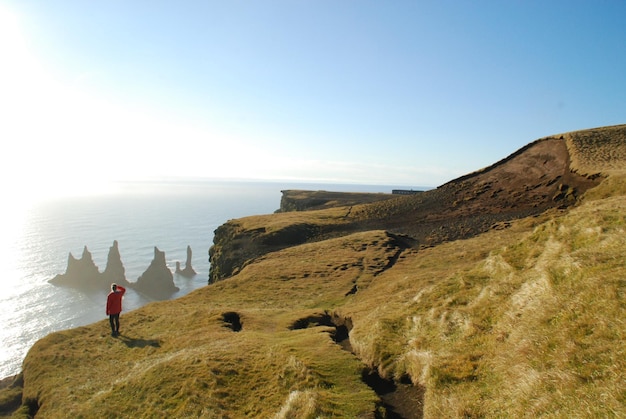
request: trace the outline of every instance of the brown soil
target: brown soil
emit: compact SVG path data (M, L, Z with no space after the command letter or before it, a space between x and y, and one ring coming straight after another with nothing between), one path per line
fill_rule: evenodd
M565 141L551 138L537 141L494 165L446 183L435 190L397 200L360 207L360 211L353 211L354 217L368 218L369 214L378 210L384 217L371 219L363 222L370 227L387 229L394 232L409 235L421 244L432 245L446 241L471 237L509 220L540 213L550 208L566 207L575 203L578 196L597 183L598 179L571 173L569 155Z

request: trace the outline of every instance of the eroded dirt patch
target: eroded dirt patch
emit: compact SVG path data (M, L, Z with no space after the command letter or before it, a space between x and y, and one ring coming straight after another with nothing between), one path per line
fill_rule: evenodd
M386 414L377 414L376 419L419 419L423 418L423 407L425 388L418 385L413 385L409 377L405 375L398 381L381 377L375 369L365 368L362 373L362 379L368 386L374 390L381 400L381 406Z
M425 388L418 385L414 385L408 375L403 376L399 380L387 379L379 375L376 368L364 367L361 378L368 386L374 390L381 400L380 408L376 413L376 419L423 419L423 407ZM354 354L349 335L352 328L352 320L333 313L325 312L311 315L297 320L290 326L290 330L296 330L319 326L333 327L334 329L331 333L331 339L345 350Z
M290 326L290 330L294 330L305 329L309 327L323 326L332 327L335 329L331 332L331 337L335 343L336 343L346 350L352 352L352 348L349 339L349 331L352 327L351 319L347 318L342 318L334 314L327 312L322 313L317 313L297 320Z
M242 331L242 325L241 318L239 314L235 312L227 312L222 314L222 318L225 324L225 326L236 332Z

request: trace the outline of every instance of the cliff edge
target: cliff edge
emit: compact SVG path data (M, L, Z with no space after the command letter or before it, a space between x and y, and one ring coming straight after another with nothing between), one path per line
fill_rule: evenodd
M338 192L319 190L315 191L301 190L283 190L281 198L280 208L277 212L305 211L326 209L336 207L349 206L386 200L396 198L397 195L386 193L367 193L345 192Z

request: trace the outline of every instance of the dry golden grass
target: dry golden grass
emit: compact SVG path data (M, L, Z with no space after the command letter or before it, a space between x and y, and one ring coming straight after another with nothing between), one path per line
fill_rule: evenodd
M325 418L373 418L383 414L378 395L362 379L363 368L370 367L386 378L407 379L425 389L423 406L413 412L428 418L503 417L626 417L626 263L626 176L616 171L593 190L588 191L579 207L566 211L552 210L539 216L522 219L474 238L417 250L405 249L387 232L375 230L290 247L260 256L226 280L212 284L177 300L151 304L122 316L122 337L111 338L107 321L50 335L33 346L24 363L23 405L16 417L37 411L38 418L86 417ZM327 210L243 218L231 224L269 238L295 224L319 226L341 222L346 207ZM334 326L316 324L315 318L327 313L350 324L351 354L333 341ZM14 400L16 387L0 390L0 408ZM233 331L233 318L241 321L242 331Z
M201 289L176 301L155 303L122 316L123 336L117 340L108 336L106 322L50 335L35 345L24 363L24 400L37 400L41 417L287 417L372 417L377 408L377 395L360 380L364 364L376 368L384 377L407 377L426 388L424 417L618 417L626 414L626 324L626 272L623 256L626 250L626 199L624 182L603 183L613 197L588 201L568 213L555 212L515 222L509 229L496 230L470 240L453 242L418 251L405 250L392 268L384 269L397 248L383 231L360 233L327 241L295 246L257 260L233 278ZM331 341L331 327L317 326L290 331L295 321L328 310L352 321L351 341L356 357ZM239 313L243 331L234 333L222 317L227 312ZM357 294L347 293L356 284Z
M331 220L339 220L343 218L347 211L345 207L336 207L330 209L301 212L292 212L252 216L241 218L237 220L241 228L247 230L252 230L262 228L269 233L274 231L278 231L288 226L302 224L322 225Z
M626 343L626 268L623 255L626 250L626 187L621 182L621 195L599 201L591 201L565 215L553 214L552 218L530 229L537 219L519 221L511 230L494 232L470 240L442 245L407 259L379 277L354 303L343 305L342 312L356 320L351 336L353 346L364 361L377 366L383 374L397 377L408 373L414 382L426 386L425 417L619 417L626 414ZM617 185L609 184L614 193ZM394 297L386 302L384 295Z
M150 417L161 416L184 417L306 417L367 416L376 409L377 396L361 380L362 363L331 340L330 327L313 327L300 330L289 330L295 321L330 308L343 299L360 272L380 269L388 250L384 245L388 238L383 232L375 232L335 241L338 252L323 252L323 246L306 245L287 249L278 257L261 260L249 266L234 278L202 289L176 301L154 303L122 316L122 337L117 339L109 337L106 322L48 336L33 347L24 365L25 400L37 400L42 417L113 417L117 416ZM244 329L238 333L225 326L223 313L238 312Z
M588 130L567 133L562 135L568 146L571 158L571 165L572 169L582 174L592 175L597 173L612 174L623 173L626 169L626 125L616 125L618 126L605 127Z

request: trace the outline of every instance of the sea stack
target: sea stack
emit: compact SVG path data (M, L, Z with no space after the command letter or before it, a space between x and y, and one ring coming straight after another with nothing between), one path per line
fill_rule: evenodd
M156 246L154 249L154 258L145 272L139 277L137 282L133 284L133 288L146 295L156 299L167 299L174 293L180 289L173 283L173 274L166 265L165 252L160 251Z
M116 283L126 287L130 285L125 276L125 269L122 263L117 240L115 240L109 250L106 267L102 275L102 283L107 284Z
M93 261L92 255L85 245L81 258L77 259L73 256L71 252L69 254L67 268L65 274L59 274L49 281L51 283L57 285L69 286L81 288L96 288L101 285L100 274L98 268Z
M188 244L187 249L187 255L185 264L185 268L181 270L180 266L180 262L176 262L176 273L186 277L190 278L196 275L197 274L193 268L191 258L192 260L192 251L190 246Z

